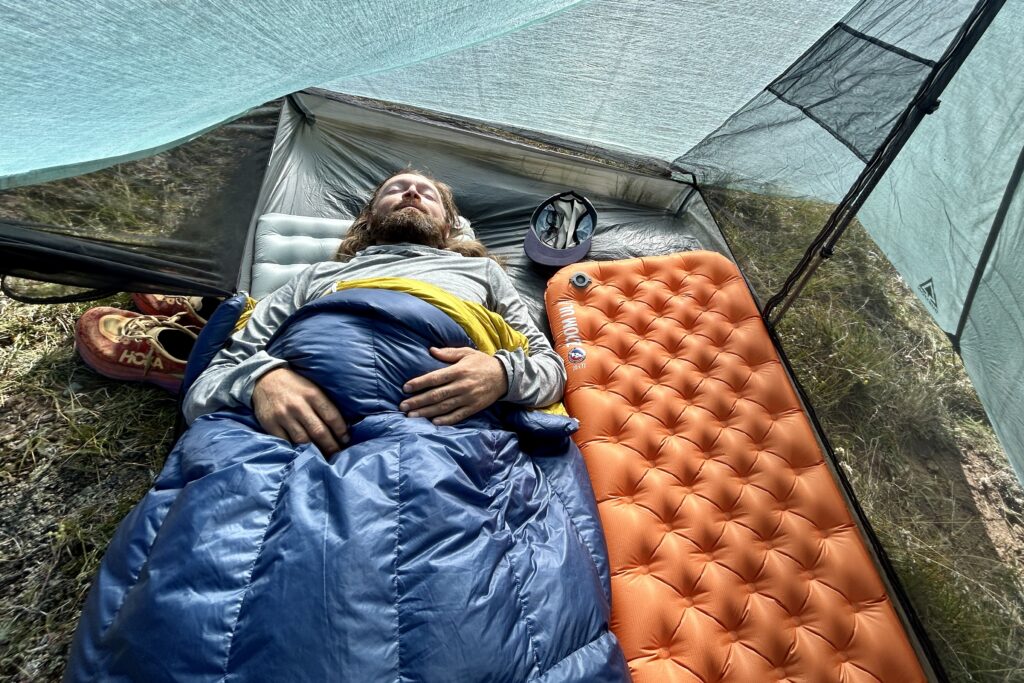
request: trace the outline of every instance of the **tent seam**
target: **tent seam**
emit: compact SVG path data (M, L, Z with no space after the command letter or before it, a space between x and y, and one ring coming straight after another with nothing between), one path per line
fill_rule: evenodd
M868 42L888 51L910 60L915 61L932 68L937 67L937 62L903 49L872 36L859 31L853 28L844 22L840 22L836 24L840 29L857 38Z

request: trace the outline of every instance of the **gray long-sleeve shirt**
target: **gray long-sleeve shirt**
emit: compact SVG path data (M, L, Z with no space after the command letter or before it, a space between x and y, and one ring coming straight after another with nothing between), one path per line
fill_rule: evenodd
M359 252L349 262L325 262L310 266L280 288L259 302L245 327L232 336L232 343L218 353L208 368L191 387L183 403L184 418L190 423L199 416L225 407L250 406L253 387L258 378L270 370L288 364L285 360L272 357L265 351L266 343L282 323L301 306L328 293L338 281L380 277L401 277L419 280L437 286L462 299L480 304L502 315L509 324L528 338L530 352L500 350L494 355L504 366L509 388L502 400L533 407L551 404L562 397L566 376L562 360L530 318L527 308L505 272L492 259L467 257L448 251L412 244L374 245Z

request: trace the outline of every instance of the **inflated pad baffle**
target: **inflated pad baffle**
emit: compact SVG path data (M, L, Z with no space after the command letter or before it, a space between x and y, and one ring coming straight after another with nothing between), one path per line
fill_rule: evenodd
M592 480L609 549L612 571L613 629L621 643L635 681L646 683L707 682L763 683L768 681L908 683L926 678L842 496L745 283L734 264L714 252L689 252L675 255L569 266L549 280L546 302L551 327L568 372L565 406L582 424L576 436Z

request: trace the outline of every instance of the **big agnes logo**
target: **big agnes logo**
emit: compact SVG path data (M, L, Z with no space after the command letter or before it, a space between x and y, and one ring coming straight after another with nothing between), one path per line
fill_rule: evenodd
M562 337L567 347L567 357L573 368L582 368L586 358L586 354L580 334L574 307L571 301L560 302L557 308L561 325Z

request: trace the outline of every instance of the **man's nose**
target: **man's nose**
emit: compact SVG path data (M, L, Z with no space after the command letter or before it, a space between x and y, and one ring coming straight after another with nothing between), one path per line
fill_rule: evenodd
M421 196L417 189L415 185L409 185L406 190L403 194L403 197L413 197L417 198L421 197Z

